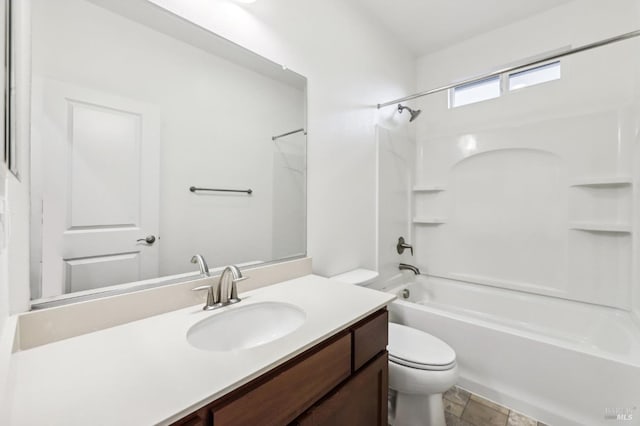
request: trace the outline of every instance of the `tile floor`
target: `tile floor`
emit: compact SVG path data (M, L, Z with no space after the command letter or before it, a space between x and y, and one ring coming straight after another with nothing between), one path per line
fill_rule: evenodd
M456 386L455 386L443 395L443 401L445 409L445 415L447 426L547 426L545 424L478 396Z

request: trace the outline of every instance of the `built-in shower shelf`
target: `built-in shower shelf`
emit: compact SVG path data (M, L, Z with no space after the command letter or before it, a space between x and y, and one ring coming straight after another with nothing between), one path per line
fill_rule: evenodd
M446 223L446 220L442 218L426 217L414 217L413 219L413 223L415 224L432 225L438 225Z
M613 186L617 186L632 185L632 177L620 176L622 177L597 177L577 179L572 182L570 186L577 187L592 187Z
M625 224L610 224L590 222L574 222L570 224L570 229L577 230L587 231L592 232L599 232L622 233L631 233L632 229L631 225Z
M422 185L424 186L414 186L413 188L413 192L440 192L445 191L445 188L441 186L426 186Z

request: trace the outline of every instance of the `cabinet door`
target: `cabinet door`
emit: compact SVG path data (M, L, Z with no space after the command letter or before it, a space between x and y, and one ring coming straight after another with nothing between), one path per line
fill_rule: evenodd
M388 312L385 310L375 313L353 327L353 371L357 371L364 365L380 353L385 350L388 344Z
M199 411L188 416L172 424L171 426L207 426L211 423L208 420L208 412L205 410L199 410Z
M388 355L384 352L326 399L314 407L296 422L300 426L334 426L338 425L361 426L387 426L388 362Z
M213 408L213 425L218 426L276 426L285 425L292 421L342 382L349 377L351 370L351 335L347 334L294 365L277 374L250 391L240 391L241 394L218 408Z

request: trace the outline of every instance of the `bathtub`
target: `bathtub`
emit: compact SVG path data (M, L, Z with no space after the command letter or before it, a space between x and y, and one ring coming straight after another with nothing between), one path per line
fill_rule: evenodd
M405 273L385 283L381 290L397 293L398 299L390 306L391 320L420 329L444 340L456 350L460 373L459 386L551 425L640 425L640 329L627 312L605 307L432 277L409 275Z

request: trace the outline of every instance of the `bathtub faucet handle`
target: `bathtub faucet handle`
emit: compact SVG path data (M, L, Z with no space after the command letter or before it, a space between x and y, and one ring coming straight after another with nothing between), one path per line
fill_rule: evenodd
M398 254L403 254L403 253L405 249L409 249L412 256L413 256L413 246L410 244L406 243L404 238L401 235L398 240L397 246L396 246Z

